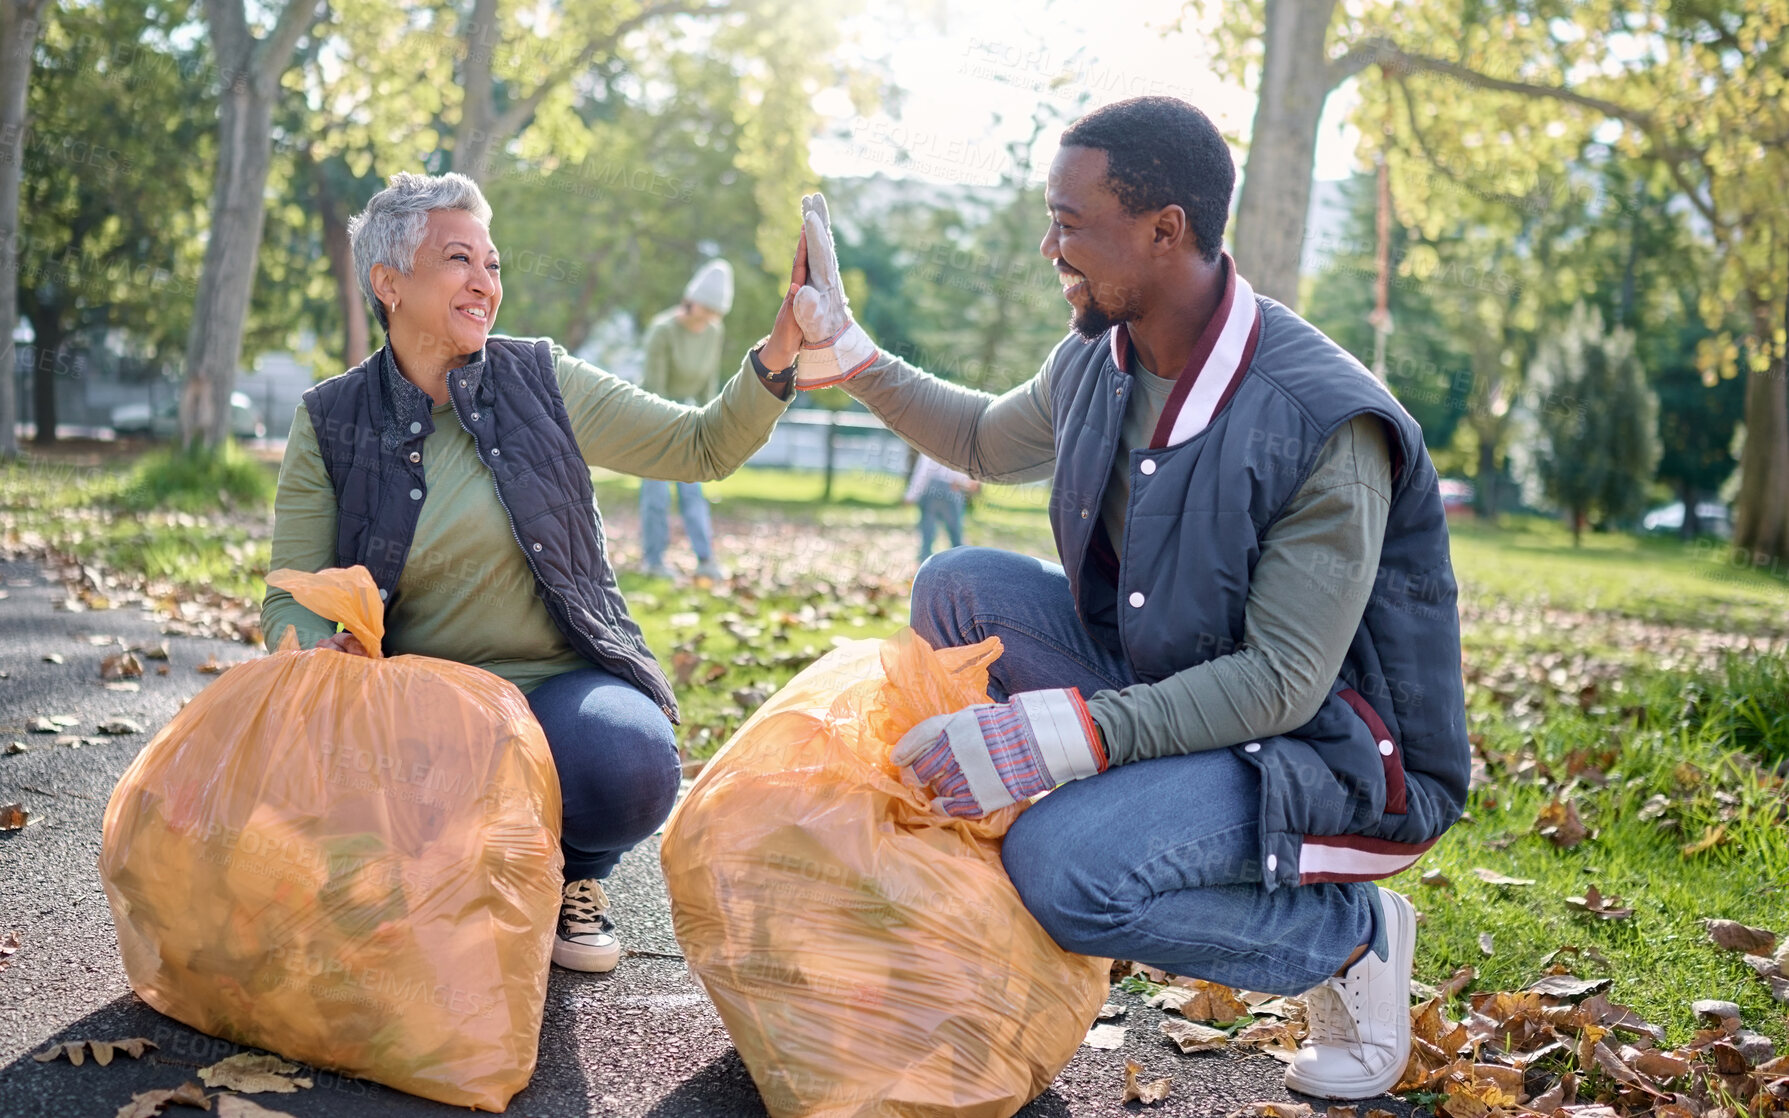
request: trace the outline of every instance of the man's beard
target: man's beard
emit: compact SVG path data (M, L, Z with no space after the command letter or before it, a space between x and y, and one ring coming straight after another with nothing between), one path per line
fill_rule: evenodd
M1084 306L1074 307L1071 312L1070 327L1088 342L1102 338L1114 325L1135 320L1140 316L1134 298L1128 298L1116 309L1102 308L1092 293L1090 284L1089 296Z

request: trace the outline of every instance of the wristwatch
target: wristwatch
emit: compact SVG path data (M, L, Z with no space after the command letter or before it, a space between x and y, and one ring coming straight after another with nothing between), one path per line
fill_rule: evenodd
M767 384L778 386L788 383L794 379L797 365L793 364L782 370L770 370L764 363L761 357L762 344L748 351L755 372L759 378Z

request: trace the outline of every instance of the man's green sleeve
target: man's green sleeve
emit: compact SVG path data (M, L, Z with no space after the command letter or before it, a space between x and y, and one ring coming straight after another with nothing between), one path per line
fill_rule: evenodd
M1363 415L1341 429L1326 444L1308 479L1265 535L1246 599L1242 647L1157 682L1097 693L1087 704L1101 730L1112 765L1230 746L1294 730L1313 716L1338 675L1374 585L1389 511L1390 457L1385 429L1378 418Z

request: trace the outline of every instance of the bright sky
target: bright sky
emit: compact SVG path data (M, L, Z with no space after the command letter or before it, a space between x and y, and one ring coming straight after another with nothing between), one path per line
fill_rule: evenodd
M1178 96L1202 108L1231 139L1247 137L1254 108L1254 95L1213 75L1197 30L1162 34L1182 13L1180 0L934 0L932 18L915 18L916 0L872 0L860 37L868 50L885 52L895 83L905 91L899 104L869 117L858 117L844 91L828 91L815 100L827 123L825 138L811 145L811 166L823 177L883 173L941 183L990 184L1009 163L1005 144L1028 137L1038 104L1056 105L1064 117L1045 128L1035 162L1039 178L1056 151L1055 137L1074 116L1101 104L1146 93ZM1331 96L1317 141L1316 178L1345 178L1351 171L1354 136L1341 122L1353 98L1350 86ZM1081 94L1089 96L1085 108L1076 108Z

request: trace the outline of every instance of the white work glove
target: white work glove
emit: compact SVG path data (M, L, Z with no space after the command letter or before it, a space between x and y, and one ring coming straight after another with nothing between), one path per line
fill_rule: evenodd
M805 335L794 384L798 389L809 390L841 383L869 366L880 354L876 346L852 318L841 281L825 199L819 192L803 197L802 206L807 255L807 283L795 295L794 314Z

